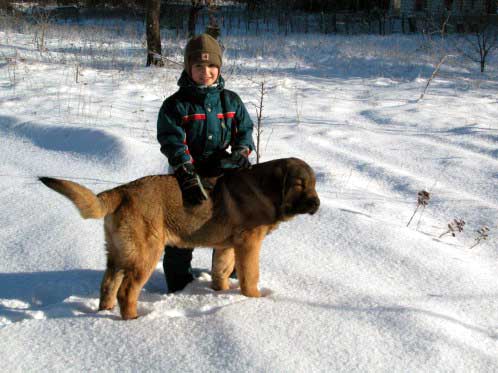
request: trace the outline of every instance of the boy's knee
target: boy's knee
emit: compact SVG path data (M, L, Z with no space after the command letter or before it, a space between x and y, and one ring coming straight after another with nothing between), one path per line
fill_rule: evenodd
M166 247L163 260L163 266L166 272L167 269L174 272L184 272L190 270L190 265L192 258L193 249L182 248L172 247Z

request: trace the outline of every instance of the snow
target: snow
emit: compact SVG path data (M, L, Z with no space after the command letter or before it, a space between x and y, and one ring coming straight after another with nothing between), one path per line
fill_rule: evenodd
M46 37L46 50L36 51L35 25L5 25L0 31L0 258L0 357L3 371L202 371L329 372L430 371L489 372L498 370L498 241L496 237L498 216L498 58L491 57L486 74L479 74L477 64L457 56L448 59L421 102L417 101L449 41L435 40L429 43L418 35L367 36L276 34L227 36L223 41L227 49L223 71L229 88L238 92L254 117L260 81L265 83L262 160L293 156L304 159L316 170L321 207L315 216L299 216L265 238L261 259L261 286L264 297L252 300L241 295L234 279L230 291L216 292L210 289L210 250L195 250L193 263L202 275L182 292L167 296L160 263L140 296L138 320L121 322L118 310L97 312L99 287L105 264L102 221L82 220L72 204L37 181L36 176L62 177L81 183L98 192L146 175L167 172L168 166L155 137L156 115L163 100L175 91L180 69L173 63L162 69L143 67L145 56L139 26L87 22L79 25L52 25ZM165 57L180 62L184 39L164 33ZM417 193L423 189L431 193L429 204L406 226L417 205ZM466 221L464 232L439 238L455 217ZM482 225L490 227L490 237L470 250Z

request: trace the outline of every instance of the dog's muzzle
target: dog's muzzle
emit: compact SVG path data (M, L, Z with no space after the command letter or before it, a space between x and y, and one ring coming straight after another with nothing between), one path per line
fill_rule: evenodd
M311 215L315 214L318 210L320 205L320 201L318 197L314 197L309 199L308 199L306 203L307 208L307 212Z

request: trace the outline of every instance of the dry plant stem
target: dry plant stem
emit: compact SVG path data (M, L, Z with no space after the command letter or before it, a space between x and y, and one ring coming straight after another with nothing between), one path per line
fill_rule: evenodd
M421 205L423 208L423 210L421 214L417 225L417 230L420 223L420 220L424 210L430 200L430 193L424 190L422 190L417 193L417 206L412 216L407 224L407 228Z
M477 230L478 235L475 240L476 241L474 245L473 245L468 249L471 249L477 246L481 241L486 240L487 240L489 231L489 228L486 226L484 226Z
M16 74L16 70L18 58L18 52L16 48L16 52L14 57L5 57L2 52L2 57L6 60L8 77L12 87L13 87L15 91L16 81L17 83Z
M444 55L446 56L443 56L436 67L431 76L428 80L423 92L422 93L418 101L420 101L423 99L428 88L433 79L437 76L438 73L440 68L444 62L448 57L448 55Z
M410 224L413 218L417 212L420 205L417 205L417 206L414 212L406 226L408 227Z
M46 34L50 24L52 20L50 18L49 14L44 12L40 12L34 16L34 20L38 28L34 36L34 40L36 44L37 50L41 53L45 51L45 44Z
M446 235L450 233L452 231L448 230L447 231L441 234L438 238L441 238Z
M258 164L260 160L261 156L261 136L263 132L262 123L264 103L264 98L267 92L265 87L266 81L264 80L258 83L259 89L259 101L257 104L251 103L255 108L257 121L256 122L256 142L255 146L256 158L256 163ZM248 79L253 82L255 82L250 78Z
M295 104L296 112L296 122L297 126L299 126L301 122L301 109L299 106L299 96L297 90L297 86L296 89L294 93Z
M256 108L257 116L257 125L256 142L257 140L256 147L256 158L257 156L256 163L258 164L260 159L261 153L260 143L261 139L261 135L263 131L262 128L262 117L263 109L264 105L263 104L265 92L265 83L263 80L260 84L260 99L258 107Z
M443 23L441 27L441 31L440 29L441 34L441 38L444 38L446 30L446 27L448 23L450 18L450 14L448 14Z
M448 226L448 230L442 233L439 237L440 238L441 238L447 234L451 233L454 238L456 235L456 233L460 233L464 230L465 222L463 219L454 219L446 226Z
M471 249L472 249L478 245L480 244L478 243L482 242L480 240L476 240L476 241L473 245L468 248Z

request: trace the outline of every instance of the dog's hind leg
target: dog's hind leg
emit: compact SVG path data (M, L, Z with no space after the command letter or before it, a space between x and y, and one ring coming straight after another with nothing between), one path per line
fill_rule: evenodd
M107 258L107 267L102 280L100 290L100 295L99 310L109 310L115 307L116 301L117 293L122 281L124 273L119 266L119 262L117 261L118 253L117 247L115 246L109 226L106 224L104 227L105 235Z
M141 290L147 279L146 273L144 271L136 269L130 269L125 271L123 280L118 292L117 296L120 308L120 312L123 319L126 320L134 319L138 317L137 308L138 297Z
M108 258L107 264L107 268L104 274L101 285L100 292L100 297L99 310L109 310L115 307L116 301L117 293L120 286L122 282L124 275L123 270L118 269L114 264L111 258Z
M131 263L129 267L124 270L124 276L118 291L117 296L120 308L120 312L123 319L126 320L134 319L138 317L137 308L137 303L141 290L153 272L159 260L159 258L162 253L162 246L154 247L152 242L148 242L144 246L142 253L148 252L149 255L142 255L139 262ZM155 246L157 246L157 242L155 242Z
M214 253L212 261L212 288L215 290L229 290L229 275L233 272L235 261L235 256L233 247L228 249L222 249L214 250Z

